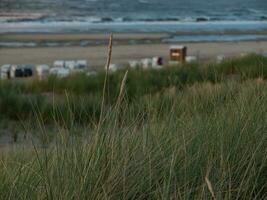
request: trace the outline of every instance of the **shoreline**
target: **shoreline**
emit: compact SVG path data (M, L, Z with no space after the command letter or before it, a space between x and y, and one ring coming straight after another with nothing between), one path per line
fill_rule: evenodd
M0 41L3 40L36 40L40 39L47 40L51 39L54 40L77 39L104 39L108 38L108 34L113 33L114 35L114 39L138 39L147 37L148 38L165 38L171 36L190 35L194 36L203 35L256 35L262 35L267 34L267 27L266 29L246 30L235 30L233 29L221 31L215 30L210 30L188 31L177 31L173 32L163 31L139 32L135 31L123 32L112 32L105 31L107 32L100 31L96 32L92 31L85 31L77 32L79 31L69 32L64 31L52 32L0 32Z
M28 40L32 41L39 40L71 40L92 39L106 39L109 37L109 33L105 33L101 32L97 33L89 32L75 32L71 33L67 32L47 33L43 32L37 33L31 33L23 32L21 33L0 33L0 41L3 40ZM166 32L158 32L144 33L132 32L130 33L114 33L114 39L134 39L153 38L157 38L155 39L161 38L168 37L170 34ZM267 29L265 33L267 34Z
M194 44L195 43L210 43L217 42L215 43L234 42L256 42L267 41L267 30L249 31L236 31L233 30L224 32L210 31L189 32L187 33L179 32L173 33L161 32L139 33L135 32L127 33L114 33L113 45L140 45L145 44L149 45L154 44L163 44L184 43ZM108 45L108 40L109 34L101 32L102 33L85 33L87 32L81 33L76 32L74 33L68 33L64 32L62 33L16 33L6 34L0 33L0 48L26 48L49 47L83 47L100 46L104 46Z

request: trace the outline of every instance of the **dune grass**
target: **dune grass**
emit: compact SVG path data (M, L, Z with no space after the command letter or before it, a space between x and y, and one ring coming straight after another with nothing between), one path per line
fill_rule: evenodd
M191 86L186 86L184 90L173 93L165 90L165 95L148 95L130 104L123 102L118 107L106 111L100 128L96 127L89 129L85 127L78 130L80 134L73 134L74 128L65 129L60 126L53 132L55 139L53 144L42 149L39 145L1 149L0 166L0 193L1 199L212 199L213 194L216 199L267 199L267 108L265 104L267 100L267 84L263 79L241 83L234 82L217 84L205 83L198 83ZM40 129L39 133L47 138L48 130L42 124L42 118L35 118Z
M248 57L226 61L221 64L212 64L201 67L196 64L163 70L144 71L140 70L116 73L109 76L107 86L108 92L101 111L102 90L105 74L89 78L84 75L76 75L66 79L51 77L44 82L32 81L24 83L1 82L0 93L2 119L22 122L25 137L31 137L32 141L31 145L11 145L0 148L0 199L267 199L267 106L266 59L255 54ZM238 80L232 80L231 75L238 75Z

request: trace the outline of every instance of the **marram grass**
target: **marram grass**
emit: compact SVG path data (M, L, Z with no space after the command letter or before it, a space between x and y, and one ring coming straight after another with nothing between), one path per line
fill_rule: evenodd
M69 128L59 125L57 129L48 130L43 124L42 116L37 113L34 122L43 138L53 135L52 142L46 147L35 143L31 146L14 146L2 148L0 152L0 199L7 199L154 199L267 199L267 83L261 79L241 82L200 83L185 86L183 90L174 87L168 88L157 94L143 96L130 103L122 99L118 105L104 110L102 123L81 128L80 135L74 134L76 127L75 123L71 123L73 119L69 113Z

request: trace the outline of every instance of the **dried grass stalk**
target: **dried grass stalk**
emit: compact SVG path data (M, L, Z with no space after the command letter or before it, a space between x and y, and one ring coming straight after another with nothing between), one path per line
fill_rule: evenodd
M211 194L213 199L216 200L215 194L213 189L212 185L207 176L205 177L205 181Z

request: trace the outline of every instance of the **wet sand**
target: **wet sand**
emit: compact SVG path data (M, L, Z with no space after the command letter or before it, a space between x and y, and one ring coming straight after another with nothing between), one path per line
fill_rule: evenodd
M91 66L96 66L103 67L106 60L107 48L105 45L91 45L83 47L82 46L52 47L12 47L14 48L4 47L0 48L0 65L9 63L12 64L26 63L35 64L52 64L54 60L63 59L87 59ZM159 43L162 38L168 37L168 35L163 33L151 34L147 33L143 34L137 34L132 33L128 34L115 34L114 36L115 40L129 40L133 39L142 41L138 44L117 43L113 46L112 63L124 64L133 59L138 59L155 56L160 56L168 60L169 48L170 44ZM214 58L218 55L235 56L246 53L256 53L267 52L267 41L248 41L244 42L216 42L194 43L175 43L173 44L186 45L188 48L188 55L199 56L200 59L205 59ZM0 35L0 40L24 41L41 40L53 40L57 41L62 40L79 40L83 39L98 40L107 40L109 34L6 34L4 35ZM150 43L141 42L145 40L155 40L154 42Z
M4 34L0 34L0 40L4 40L25 41L39 41L44 40L55 41L84 40L104 40L108 38L110 34L104 33L23 33L19 34L15 33L8 33ZM147 39L158 39L165 38L169 36L169 34L165 33L118 33L114 34L114 40L124 40L122 39L130 40L134 39L138 40Z

